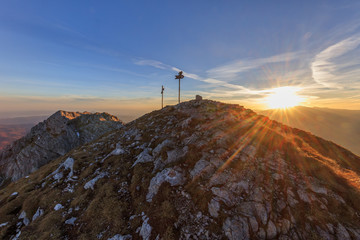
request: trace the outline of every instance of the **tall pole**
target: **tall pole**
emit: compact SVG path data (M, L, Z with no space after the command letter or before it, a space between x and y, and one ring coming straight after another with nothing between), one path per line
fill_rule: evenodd
M180 103L180 80L184 78L183 72L181 70L178 75L175 75L175 79L178 79L179 81L179 92L178 99L178 103Z
M164 88L162 84L162 88L161 92L162 96L161 103L161 109L163 109L163 98Z

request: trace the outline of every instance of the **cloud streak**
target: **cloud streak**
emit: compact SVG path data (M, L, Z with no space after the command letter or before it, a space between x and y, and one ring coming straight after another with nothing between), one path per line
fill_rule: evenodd
M321 103L320 99L324 99L323 93L328 96L325 99L334 94L340 96L350 86L355 89L360 88L360 83L359 79L360 73L359 65L360 57L347 56L360 45L360 35L354 35L327 48L315 55L303 51L289 52L268 57L253 59L242 59L223 65L205 71L205 77L183 71L186 77L205 83L202 91L196 91L207 97L212 97L220 99L249 101L251 103L264 103L265 99L274 92L274 88L289 86L297 88L298 95L304 99L308 99L309 103L314 101ZM267 76L260 81L269 80L270 87L261 87L261 82L255 82L255 87L249 87L235 83L244 73L264 68L268 64L286 64L285 68L278 71L271 66L268 73L271 77ZM136 61L135 64L143 66L150 66L158 69L177 72L181 69L155 60L148 60L142 59Z
M266 90L257 90L251 89L241 85L230 83L220 78L231 78L231 76L236 76L238 73L258 68L268 63L275 63L294 60L299 57L300 52L291 52L282 54L269 57L250 60L241 60L225 65L215 68L211 69L207 71L208 75L215 76L210 78L200 76L196 74L190 73L183 70L184 75L189 78L206 83L208 88L213 88L211 91L211 95L219 96L221 93L225 96L253 95L266 94L272 91ZM145 66L149 66L163 70L168 70L178 72L182 69L172 66L168 65L156 60L141 59L134 62L136 65Z
M360 44L360 35L355 35L339 42L329 47L317 54L311 64L312 76L317 83L326 87L333 88L343 88L343 81L346 77L349 78L358 76L359 70L346 71L340 75L339 72L341 69L348 68L360 63L350 61L339 63L336 62L336 58L338 58L347 54L356 49Z
M297 59L301 54L301 52L290 52L263 58L252 59L246 60L239 60L208 70L207 73L215 78L224 79L229 79L234 78L240 73L241 73L258 68L266 64L272 63L287 62Z
M133 62L137 65L144 66L151 66L159 69L163 69L164 70L169 68L170 66L163 63L159 61L146 59L141 59L143 60L135 60L135 62Z

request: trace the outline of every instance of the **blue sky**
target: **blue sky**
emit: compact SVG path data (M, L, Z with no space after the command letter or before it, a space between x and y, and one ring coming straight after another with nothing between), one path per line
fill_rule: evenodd
M114 114L137 115L159 107L161 85L165 86L165 104L175 104L177 99L177 83L173 78L178 70L184 70L185 76L182 85L182 99L190 99L199 94L211 99L237 103L254 108L266 108L263 99L276 87L295 86L300 89L298 93L306 99L305 105L337 108L360 109L360 3L356 1L301 1L296 4L291 1L22 1L0 1L0 117L11 114L16 115L48 113L61 109L70 110L109 111Z

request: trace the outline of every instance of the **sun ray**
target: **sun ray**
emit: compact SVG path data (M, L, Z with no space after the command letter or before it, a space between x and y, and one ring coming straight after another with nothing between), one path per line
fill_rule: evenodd
M271 94L266 97L265 100L268 106L268 107L273 109L275 108L284 109L296 106L300 104L300 103L304 101L304 98L296 94L299 90L299 88L287 86L288 87L283 87L275 88L271 90Z

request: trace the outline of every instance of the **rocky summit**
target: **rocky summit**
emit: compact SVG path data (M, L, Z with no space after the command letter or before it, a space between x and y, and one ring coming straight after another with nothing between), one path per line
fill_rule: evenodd
M342 147L303 131L286 126L239 106L206 100L186 102L147 114L123 127L69 152L28 176L10 184L0 190L0 236L4 239L105 239L109 240L130 239L340 239L360 239L360 158Z
M33 127L27 135L4 148L0 154L0 185L7 179L16 180L36 170L50 161L62 156L74 148L94 140L106 133L120 128L123 126L117 117L106 113L97 113L93 114L88 112L81 113L77 112L58 111L46 120Z

